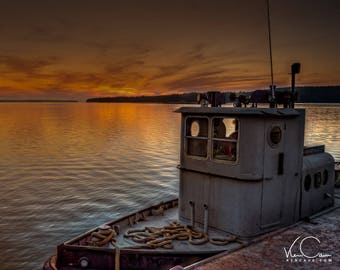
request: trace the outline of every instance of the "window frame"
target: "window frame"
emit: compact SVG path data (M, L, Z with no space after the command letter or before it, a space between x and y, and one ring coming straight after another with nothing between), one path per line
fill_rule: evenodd
M209 145L210 145L209 141L211 140L209 136L210 135L209 132L211 124L210 122L210 118L207 116L201 116L189 115L185 117L184 129L183 134L184 132L184 155L189 158L199 160L208 160L210 157ZM207 129L208 129L207 133L207 137L197 136L187 136L187 122L189 118L200 119L206 119L207 121ZM206 140L206 156L189 155L188 152L188 139Z
M238 163L239 159L239 142L241 126L240 125L240 119L237 117L229 116L225 116L221 115L223 116L215 116L211 117L211 133L210 131L211 141L210 145L211 153L210 151L211 160L218 163L230 164L234 164ZM238 131L237 129L238 134L237 139L219 138L215 138L214 135L214 120L217 119L224 119L226 118L233 119L237 120L238 124ZM219 159L214 157L214 142L216 141L229 142L236 143L236 153L235 160Z

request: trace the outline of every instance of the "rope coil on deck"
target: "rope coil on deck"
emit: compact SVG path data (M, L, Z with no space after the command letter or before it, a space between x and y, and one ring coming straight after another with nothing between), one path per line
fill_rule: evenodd
M91 235L91 239L92 239L89 243L95 246L101 247L109 243L110 242L116 242L116 237L115 239L116 234L114 230L112 229L110 229L106 231L108 232L92 232ZM92 240L94 239L99 239L97 240Z
M173 249L173 240L187 241L193 245L200 245L204 244L208 242L215 245L226 245L233 242L243 243L235 236L224 238L209 238L207 234L197 230L191 226L187 225L181 225L177 222L172 222L169 226L159 227L146 227L143 229L136 229L127 231L123 236L127 238L131 238L134 242L139 243L145 244L134 248L148 248L153 249L158 248Z
M110 228L107 228L103 230L99 230L98 232L92 232L91 235L91 241L88 241L88 244L98 247L101 247L109 243L111 243L115 248L115 269L118 270L120 269L120 250L118 245L116 242L116 237L117 233L115 230Z

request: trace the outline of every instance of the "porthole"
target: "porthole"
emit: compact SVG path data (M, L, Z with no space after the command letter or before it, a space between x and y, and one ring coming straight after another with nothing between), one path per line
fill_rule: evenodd
M315 173L314 176L314 186L315 188L319 188L321 185L322 180L321 177L321 172L317 172L319 173Z
M79 260L79 264L81 268L87 268L89 265L89 261L87 257L81 257Z
M197 137L199 135L200 131L200 126L198 122L199 121L194 121L191 123L190 130L190 135L194 137Z
M311 186L311 184L312 180L310 175L306 175L308 176L305 176L304 183L304 187L305 191L309 192L308 191L310 190Z
M208 138L208 120L207 118L199 117L188 117L186 121L186 135L185 146L187 155L192 156L194 156L202 158L206 158L207 156Z
M282 132L280 127L279 126L275 126L271 128L269 135L269 141L270 145L274 146L278 145L281 141L282 137Z
M326 185L328 181L328 170L324 170L323 175L323 185Z
M186 136L193 137L208 137L208 120L207 118L193 117L188 117L186 121Z

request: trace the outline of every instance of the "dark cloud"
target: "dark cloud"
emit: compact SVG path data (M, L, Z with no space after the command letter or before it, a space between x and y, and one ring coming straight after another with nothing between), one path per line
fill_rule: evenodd
M166 84L166 88L170 90L182 90L194 91L220 89L228 90L235 89L235 83L245 86L250 83L257 85L259 83L263 83L263 80L266 79L266 76L262 76L254 75L256 76L244 75L231 75L223 74L223 70L219 72L213 72L207 73L193 74L177 80L172 81ZM229 85L229 87L226 86Z
M68 85L72 84L82 86L86 85L89 86L95 87L101 84L104 80L102 74L87 73L75 72L69 72L67 73L56 73L54 76L54 81L56 81L61 88L63 85Z
M70 40L71 38L65 31L65 29L60 29L60 26L57 26L38 25L36 26L32 26L25 37L22 39L24 40L36 43L39 42L52 43L56 43L65 42L66 40Z
M146 63L142 60L132 59L125 59L125 60L112 64L107 65L104 69L107 74L109 74L116 75L117 73L120 74L124 75L125 74L137 67L141 67Z
M185 72L186 69L188 69L188 65L182 64L172 64L174 65L162 66L157 67L157 70L154 75L150 77L150 81L161 79L169 78L170 77L175 76L182 72Z
M11 56L0 55L0 65L4 66L5 70L5 72L10 72L23 73L29 75L31 75L39 72L43 69L49 66L56 64L58 61L57 57L52 56L45 59L40 58L30 59L21 57Z

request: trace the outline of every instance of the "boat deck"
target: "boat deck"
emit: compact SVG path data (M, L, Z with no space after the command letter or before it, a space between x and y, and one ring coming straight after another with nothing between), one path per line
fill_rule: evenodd
M102 246L91 245L93 233L99 231L101 226L90 231L58 247L58 254L62 256L61 261L69 261L59 269L77 269L68 267L75 265L81 256L87 256L89 260L101 263L107 260L109 264L97 269L114 269L112 255L120 252L122 269L169 269L174 265L186 266L185 270L260 269L330 269L339 270L340 256L337 252L340 248L340 191L338 187L335 192L335 206L316 215L292 225L251 239L237 239L225 245L217 245L206 241L202 244L193 244L187 240L171 240L172 248L161 247L153 248L145 246L145 242L137 243L130 238L123 236L132 231L138 231L147 227L165 227L178 220L178 201L174 200L150 207L122 218L109 222L103 225L120 232L115 236L115 244L109 242ZM316 238L309 241L314 249L310 250L309 244L306 248L306 253L311 254L321 253L331 255L323 260L305 261L300 257L287 258L284 248L288 250L297 238L303 239L311 236ZM224 232L209 230L208 235L210 239L215 238L224 239L232 237ZM292 251L292 254L299 254L297 243ZM200 232L204 229L196 223L195 230ZM186 221L180 220L181 226L188 225ZM56 269L51 267L46 269Z
M156 247L158 248L147 248L144 244L133 241L131 237L124 236L130 232L146 229L144 228L164 228L177 221L182 226L189 226L188 222L178 220L178 208L176 200L165 203L165 205L169 204L163 212L155 215L151 213L153 209L148 208L134 214L105 224L119 231L115 238L115 242L121 251L134 249L134 252L145 252L145 250L152 251L153 254L166 252L167 253L180 253L184 254L201 253L219 253L228 250L234 250L239 248L243 245L248 243L244 240L236 239L237 240L224 245L214 244L208 241L204 243L200 244L203 239L199 239L192 241L197 244L191 244L189 240L172 240L172 248ZM86 247L93 248L90 244L93 232L98 231L98 227L64 244L68 246L79 247ZM209 229L208 234L209 239L216 239L221 240L234 237L230 234L212 229ZM96 247L96 249L115 249L115 246L110 242L101 247ZM203 228L199 224L195 224L195 230L198 232L203 232Z

